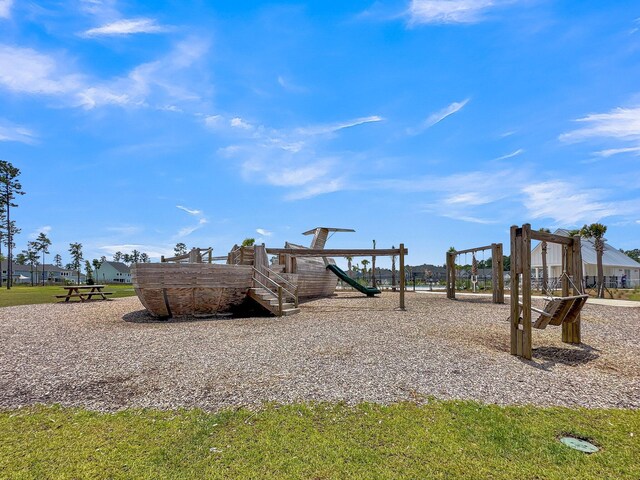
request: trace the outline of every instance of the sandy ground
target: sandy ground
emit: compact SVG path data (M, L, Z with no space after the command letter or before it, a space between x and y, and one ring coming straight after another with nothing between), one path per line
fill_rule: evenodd
M0 409L38 403L56 403L102 410L115 410L130 407L199 407L211 410L239 405L255 406L265 402L323 401L370 402L425 401L427 397L473 399L488 403L640 408L640 309L587 304L583 312L583 345L562 344L559 326L533 331L534 360L528 361L509 355L509 305L492 305L487 298L463 298L451 302L443 296L407 293L407 311L398 311L398 293L384 293L379 299L345 292L336 296L305 303L300 314L284 318L212 319L183 319L159 323L147 314L136 297L99 302L8 307L0 309Z

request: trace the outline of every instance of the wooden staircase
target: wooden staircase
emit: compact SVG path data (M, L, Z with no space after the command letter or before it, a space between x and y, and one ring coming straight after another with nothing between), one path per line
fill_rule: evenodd
M295 305L295 303L287 302L283 300L275 293L272 290L260 287L255 287L250 289L249 293L249 297L255 301L268 311L277 316L287 316L296 314L300 312L300 308Z
M253 264L253 284L249 291L249 297L273 314L277 316L282 316L296 314L300 312L298 305L298 288L274 269L270 268L264 244L254 247Z

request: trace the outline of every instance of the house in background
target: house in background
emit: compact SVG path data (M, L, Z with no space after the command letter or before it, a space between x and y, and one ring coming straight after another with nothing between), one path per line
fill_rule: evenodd
M610 288L622 288L624 275L624 287L629 288L640 286L640 264L617 249L605 243L603 257L603 267L605 279L605 287ZM581 238L581 250L583 266L583 276L586 288L592 288L597 282L597 256L594 239ZM553 243L547 243L547 265L550 282L562 275L562 245ZM532 249L531 266L534 279L541 281L542 277L542 264L541 243ZM557 229L555 235L569 236L569 231L562 229Z
M12 263L13 281L14 284L42 284L43 269L43 265L34 265L32 270L31 265L23 265ZM44 274L47 283L61 284L70 283L77 283L78 279L78 271L68 270L49 264L44 264ZM8 273L7 270L8 265L7 261L1 262L2 278L3 283L6 282ZM86 283L86 275L80 272L80 283Z
M105 260L97 271L95 281L98 283L131 283L131 278L130 267L121 262L106 261Z

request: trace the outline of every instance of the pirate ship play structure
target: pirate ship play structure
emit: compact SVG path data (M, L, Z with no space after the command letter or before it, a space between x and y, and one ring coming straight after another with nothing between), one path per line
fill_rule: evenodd
M319 227L303 233L314 237L309 248L287 242L284 248L267 248L264 244L247 247L235 245L226 257L213 257L211 249L193 249L189 254L164 259L159 263L136 264L132 268L132 279L136 293L147 310L153 315L160 318L190 315L196 316L238 311L258 305L271 314L279 316L299 313L299 301L333 295L339 278L370 297L381 292L377 289L360 285L339 268L332 257L387 256L400 256L400 308L404 309L404 256L408 252L401 243L399 249L324 249L330 233L355 231L350 229ZM226 260L226 264L214 264L213 260ZM276 262L269 264L269 255L275 256Z

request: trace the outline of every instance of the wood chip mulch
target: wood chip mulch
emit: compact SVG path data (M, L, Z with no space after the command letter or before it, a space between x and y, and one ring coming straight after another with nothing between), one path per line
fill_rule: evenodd
M398 311L398 293L385 293L379 298L368 298L356 293L344 292L336 296L301 304L302 313L284 318L203 319L185 318L164 322L154 321L135 297L87 303L19 306L0 309L0 408L12 408L38 403L78 406L109 411L132 407L174 408L197 407L209 410L241 406L256 407L265 402L329 401L390 403L404 400L424 402L431 396L443 399L472 399L487 403L629 408L640 409L640 308L622 308L587 304L583 311L582 346L562 344L559 326L533 332L534 360L528 361L509 355L509 305L493 305L488 298L463 298L453 301L436 294L407 293L407 311Z

